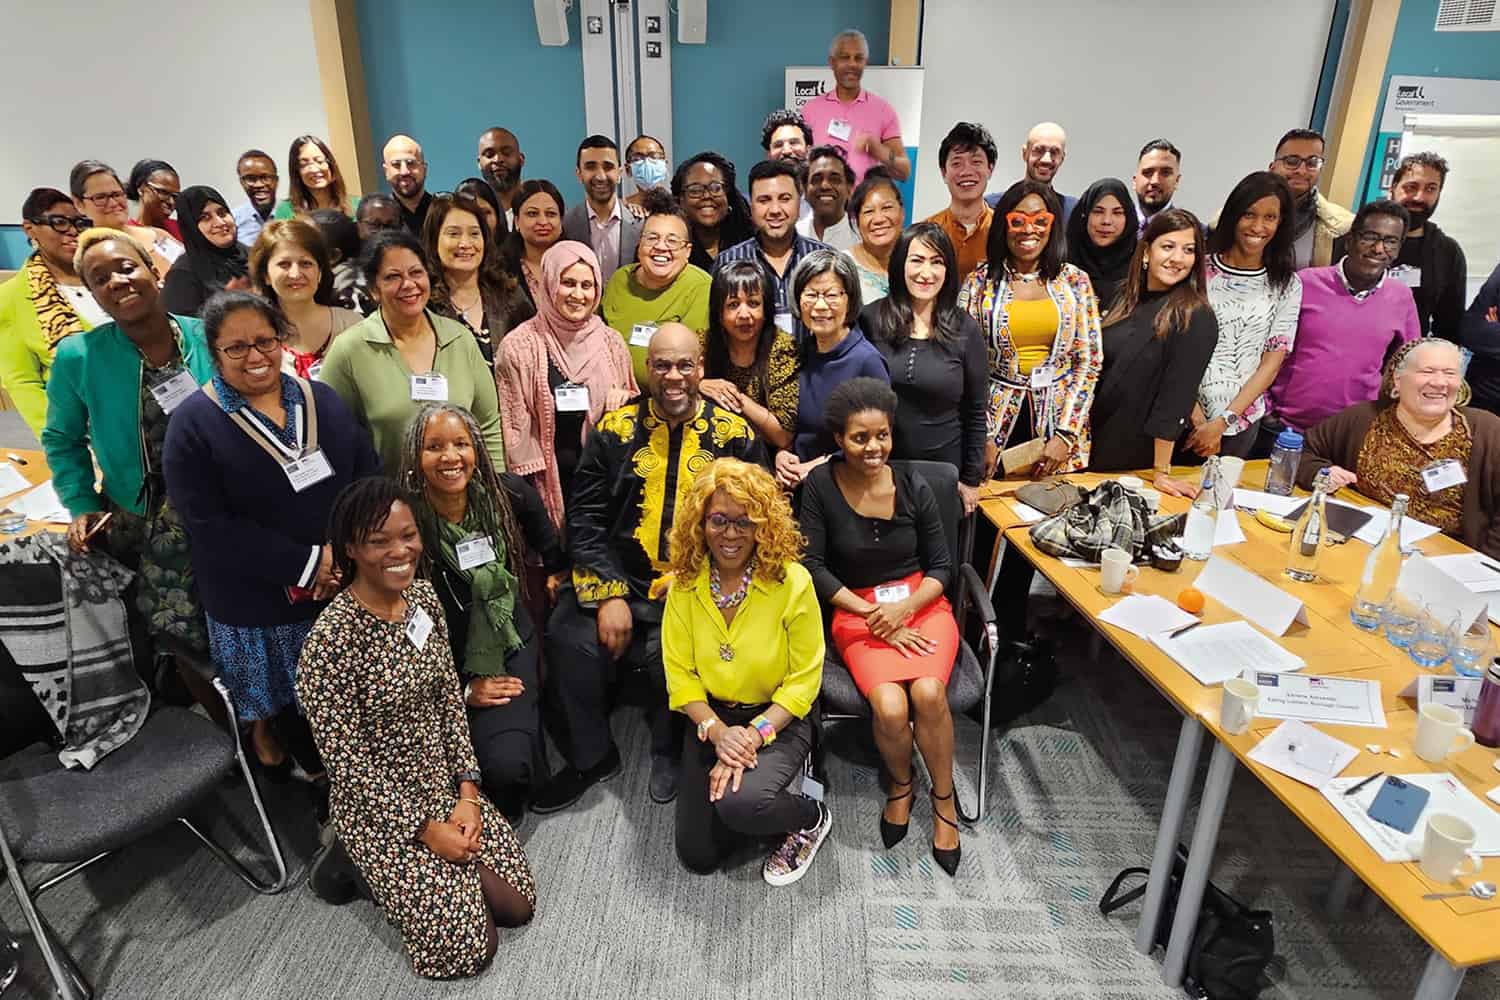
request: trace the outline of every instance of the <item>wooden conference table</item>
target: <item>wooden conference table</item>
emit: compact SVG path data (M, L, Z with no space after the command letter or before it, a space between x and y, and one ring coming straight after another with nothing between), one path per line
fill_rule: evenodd
M1384 862L1317 790L1248 759L1247 754L1282 720L1257 718L1243 735L1230 735L1219 726L1220 687L1203 685L1147 639L1097 620L1097 615L1119 599L1100 592L1098 567L1071 568L1034 547L1022 519L1005 496L1021 482L993 481L981 491L981 510L1001 531L994 566L1008 545L1020 551L1184 717L1156 842L1136 947L1145 955L1152 949L1205 730L1215 741L1164 964L1164 980L1180 987L1236 762L1244 765L1430 946L1431 951L1415 994L1416 1000L1453 1000L1468 967L1500 961L1500 899L1422 900L1422 894L1456 887L1429 881L1414 863ZM1380 680L1388 729L1320 724L1316 727L1362 751L1340 776L1450 771L1481 798L1500 783L1496 750L1476 745L1433 766L1417 757L1412 745L1416 721L1415 702L1398 694L1420 671L1403 650L1353 626L1348 613L1369 546L1354 539L1323 551L1316 583L1298 583L1283 575L1289 539L1244 513L1222 512L1238 516L1247 541L1214 548L1214 556L1230 560L1304 601L1309 624L1294 624L1277 642L1307 662L1306 673ZM1180 570L1169 574L1143 565L1131 591L1171 599L1191 584L1205 563L1184 560ZM1453 539L1435 534L1416 545L1424 554L1439 555L1471 551ZM1210 598L1200 618L1210 625L1242 617ZM1264 480L1266 461L1247 463L1240 483L1256 489ZM1500 857L1489 857L1478 877L1500 883ZM1114 476L1075 473L1064 478L1082 487ZM1400 751L1400 759L1364 750L1371 742ZM1186 500L1163 496L1162 511L1184 510Z
M0 449L0 463L8 463L23 475L33 487L49 480L51 475L43 451L20 449ZM67 532L68 525L57 525L28 521L25 529L13 535L0 532L0 541L44 531ZM4 508L11 500L20 496L26 491L22 490L6 495L0 495L0 508ZM18 463L6 456L16 456L23 460L25 464Z

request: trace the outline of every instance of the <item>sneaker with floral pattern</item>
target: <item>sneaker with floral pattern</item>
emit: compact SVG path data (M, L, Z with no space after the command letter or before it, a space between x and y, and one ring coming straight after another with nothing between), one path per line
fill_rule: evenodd
M819 802L819 821L811 828L789 834L783 844L769 856L763 867L763 876L766 882L773 886L785 886L797 882L805 875L815 855L828 836L831 829L832 815L826 804Z

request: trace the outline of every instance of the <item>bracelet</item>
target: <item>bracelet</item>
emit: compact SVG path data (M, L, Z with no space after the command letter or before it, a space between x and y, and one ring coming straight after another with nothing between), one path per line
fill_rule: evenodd
M483 802L476 798L466 797L462 797L458 800L461 802L466 802L474 804L482 809Z
M750 724L760 735L762 739L762 746L767 746L776 740L777 733L773 724L763 714L752 719Z

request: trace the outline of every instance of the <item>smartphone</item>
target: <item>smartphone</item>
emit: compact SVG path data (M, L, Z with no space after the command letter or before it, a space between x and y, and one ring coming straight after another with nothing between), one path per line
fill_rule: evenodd
M1430 792L1425 788L1412 784L1394 776L1388 776L1367 811L1371 818L1405 834L1412 833L1430 797Z

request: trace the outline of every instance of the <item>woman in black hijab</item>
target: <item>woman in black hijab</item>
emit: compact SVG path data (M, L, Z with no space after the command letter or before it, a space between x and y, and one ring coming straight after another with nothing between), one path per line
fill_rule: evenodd
M1097 296L1101 315L1108 310L1118 286L1124 278L1136 247L1139 224L1133 197L1123 182L1113 178L1105 178L1094 183L1085 190L1069 217L1066 230L1066 240L1070 262L1087 273Z
M168 272L162 291L162 303L169 313L196 317L207 299L216 292L225 289L248 289L248 251L237 241L237 226L224 198L215 189L205 186L192 186L181 191L176 198L177 213L185 251L174 263Z

